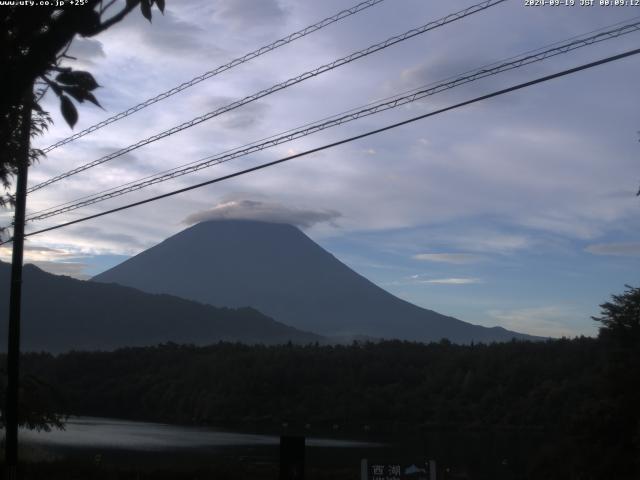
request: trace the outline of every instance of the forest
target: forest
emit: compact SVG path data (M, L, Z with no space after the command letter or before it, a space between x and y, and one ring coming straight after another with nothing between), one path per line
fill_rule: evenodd
M23 356L24 377L36 380L25 384L24 402L34 419L44 411L68 414L212 426L237 430L341 435L375 439L416 438L436 432L514 432L529 438L536 447L529 466L550 478L560 478L564 468L569 475L563 478L635 478L640 456L640 330L638 326L640 290L633 289L604 305L599 337L551 340L540 342L513 341L507 343L455 345L446 340L429 344L395 341L332 346L314 344L267 346L223 342L205 347L168 343L151 347L125 348L110 352L31 353ZM544 472L551 465L558 477Z

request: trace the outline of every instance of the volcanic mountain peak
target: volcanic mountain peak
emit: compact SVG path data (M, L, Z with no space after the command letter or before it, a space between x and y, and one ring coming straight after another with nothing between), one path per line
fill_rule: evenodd
M349 268L295 227L290 225L249 220L216 220L199 223L171 237L94 278L97 282L115 282L152 293L165 293L217 306L236 307L251 306L285 324L327 336L363 336L421 341L435 341L446 338L459 343L500 341L529 337L500 328L488 328L467 323L411 304L392 295Z

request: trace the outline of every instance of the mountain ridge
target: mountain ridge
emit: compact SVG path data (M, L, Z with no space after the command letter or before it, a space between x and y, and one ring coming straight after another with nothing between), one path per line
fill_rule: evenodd
M33 265L26 264L23 273L23 295L21 328L22 350L60 352L70 350L109 350L122 347L146 346L169 342L205 345L222 341L237 341L245 343L309 343L325 341L321 336L298 330L276 321L252 308L236 309L220 308L165 294L158 295L146 293L130 287L92 282L50 274ZM0 261L0 291L9 292L10 265ZM8 294L0 297L0 311L5 313L4 318L8 318ZM6 348L7 327L0 329L0 352Z

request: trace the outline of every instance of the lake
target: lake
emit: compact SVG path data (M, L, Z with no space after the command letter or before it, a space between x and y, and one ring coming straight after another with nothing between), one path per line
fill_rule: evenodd
M38 432L21 430L20 439L25 459L58 461L63 471L67 468L85 468L78 477L95 474L96 468L106 472L119 470L140 472L187 472L199 469L236 472L237 476L228 478L272 478L277 473L279 454L279 435L257 434L219 430L208 428L91 417L70 417L64 431ZM400 435L358 440L309 435L306 440L305 462L310 471L337 479L358 478L361 459L384 460L406 463L437 459L439 469L449 469L464 472L480 472L479 478L515 478L526 470L532 456L544 443L544 433L484 431L433 431L414 436ZM54 469L40 463L37 469ZM213 474L206 478L219 478Z
M69 417L64 430L53 430L49 432L40 432L25 430L20 430L20 439L26 443L52 447L75 448L93 448L137 450L147 451L154 450L196 449L222 447L255 446L279 446L279 436L264 435L219 431L206 428L180 426L145 422L91 417ZM307 447L354 448L377 447L376 443L337 439L317 438L307 438L306 443Z
M53 430L49 432L35 432L21 429L19 438L23 448L21 457L33 462L54 461L73 468L84 465L96 468L137 471L165 471L216 468L228 469L259 478L272 478L278 467L280 437L276 435L243 433L195 427L93 417L70 417L64 430ZM385 445L373 442L307 436L306 463L309 468L324 471L329 468L347 469L346 478L350 478L359 472L360 459L370 457L372 453L385 450ZM37 471L50 468L38 463ZM84 474L94 474L94 470L85 470Z

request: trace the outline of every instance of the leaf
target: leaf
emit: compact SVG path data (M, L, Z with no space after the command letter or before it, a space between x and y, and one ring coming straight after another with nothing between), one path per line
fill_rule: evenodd
M68 85L75 85L80 87L86 90L93 90L99 86L94 78L91 73L84 71L70 71L68 72L62 72L56 76L56 81Z
M165 0L155 0L155 2L162 14L163 13L164 15L165 4Z
M49 85L57 96L59 97L61 96L63 92L62 91L61 86L55 83L51 82Z
M104 110L104 109L100 103L98 101L94 95L90 92L86 92L85 98L92 103L101 108Z
M77 31L80 35L85 36L90 36L95 34L101 25L100 14L96 11L87 7L83 9L83 13L80 20L77 24Z
M101 108L103 108L100 104L96 98L90 91L86 90L81 87L77 86L63 86L63 90L74 98L78 102L82 103L86 100Z
M71 71L66 71L68 72L62 72L57 75L55 79L59 82L61 83L68 84L75 84L75 80L73 76Z
M72 129L76 123L78 119L78 114L76 108L73 104L71 100L65 95L61 95L61 112L65 120Z
M144 16L150 23L152 18L150 1L148 0L141 0L140 5L143 16Z
M72 72L75 76L77 80L77 85L85 89L91 91L100 86L99 85L94 78L91 73L83 71L76 71Z
M62 89L67 93L73 97L78 102L82 103L86 97L87 91L78 86L63 86Z

